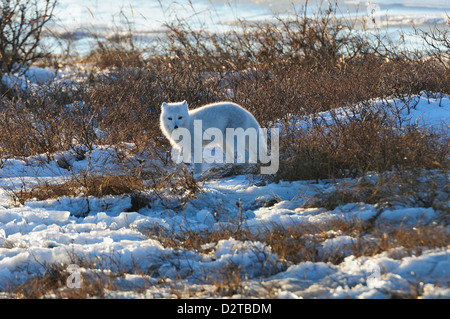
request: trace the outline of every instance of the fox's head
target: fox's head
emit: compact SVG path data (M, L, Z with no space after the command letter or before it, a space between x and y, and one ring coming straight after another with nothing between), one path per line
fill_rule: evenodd
M161 128L171 134L174 129L181 128L186 128L188 124L189 120L188 106L186 101L176 103L167 103L163 102L161 108L161 114L160 118Z

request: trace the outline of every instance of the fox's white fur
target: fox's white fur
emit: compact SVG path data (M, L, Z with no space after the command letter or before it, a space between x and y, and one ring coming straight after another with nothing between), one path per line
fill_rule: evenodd
M190 131L191 137L194 138L194 121L201 121L203 133L210 128L215 128L221 131L223 138L223 144L219 146L226 152L234 152L234 145L227 145L226 140L226 128L236 129L241 128L245 131L249 128L252 128L259 132L260 127L257 121L253 115L242 107L234 103L224 102L209 104L193 110L189 110L187 101L176 103L163 103L161 107L160 123L160 127L163 133L169 140L173 147L177 147L180 141L174 139L172 133L178 128L184 128ZM252 145L246 141L245 146L246 151L258 153L259 141L259 137L256 145ZM195 163L194 169L195 173L201 173L201 163ZM202 140L202 146L211 145L211 141L207 140ZM194 144L192 140L192 148Z

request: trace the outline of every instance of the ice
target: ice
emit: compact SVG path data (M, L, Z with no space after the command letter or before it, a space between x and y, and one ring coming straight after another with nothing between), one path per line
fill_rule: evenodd
M320 280L335 273L337 271L333 265L321 262L314 263L312 262L305 262L300 264L291 266L283 273L275 276L274 278L284 279L291 278L295 278L307 281L311 281L315 282Z
M197 221L204 224L210 224L215 222L214 217L208 210L204 209L199 211L198 212L196 215Z
M405 257L400 265L394 272L405 278L409 278L410 280L433 281L439 278L441 279L449 277L450 268L444 268L449 265L450 259L449 250L435 250L434 252L420 256L414 257Z
M352 237L347 235L342 235L344 236L339 236L334 238L323 241L322 245L322 249L327 252L339 251L340 250L345 250L346 246L350 246L355 243L356 239Z

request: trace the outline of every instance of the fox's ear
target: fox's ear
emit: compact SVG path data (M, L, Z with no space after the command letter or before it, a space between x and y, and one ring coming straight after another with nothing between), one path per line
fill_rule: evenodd
M168 104L165 102L163 102L161 106L161 110L162 109L166 108Z
M185 100L183 100L182 105L186 106L187 109L188 106L187 101Z

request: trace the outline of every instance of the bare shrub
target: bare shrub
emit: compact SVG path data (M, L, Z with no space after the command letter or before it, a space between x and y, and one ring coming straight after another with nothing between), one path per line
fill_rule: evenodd
M434 27L427 30L422 30L415 27L415 34L421 38L426 44L427 50L426 54L429 59L433 59L438 61L445 69L449 69L450 49L449 30L444 28L445 29L441 29ZM450 26L450 17L447 13L447 26Z
M90 32L90 35L95 38L95 43L93 47L86 57L87 61L92 62L98 67L102 69L107 68L112 68L133 67L138 68L143 67L145 63L144 59L145 49L139 46L136 37L137 32L134 28L133 23L127 16L123 10L120 11L120 24L114 26L112 35L108 36L104 36L98 33Z
M2 158L45 154L50 161L56 151L91 149L96 145L114 145L118 161L122 161L131 153L126 149L130 143L134 153L167 162L169 146L159 130L159 118L160 106L163 101L187 100L193 108L212 102L227 100L240 104L252 112L263 127L283 126L279 179L313 179L357 175L363 172L419 167L446 169L448 151L445 132L432 132L396 123L399 118L388 109L367 102L375 98L389 99L396 98L407 107L414 107L410 100L422 92L450 93L449 70L436 59L424 59L421 55L393 48L381 51L383 38L364 37L364 31L355 30L355 19L342 15L335 5L321 7L312 18L306 16L306 8L301 9L285 19L279 18L272 22L258 23L241 22L242 32L216 33L193 29L186 20L167 25L169 31L145 59L138 57L139 63L126 59L119 63L109 63L107 55L98 55L98 64L110 69L71 87L46 87L39 93L14 94L7 100L2 100L0 119L4 133L0 139ZM334 117L332 123L324 123L316 113L334 110L349 109L348 113L361 112L357 106L365 103L361 113L347 121ZM118 43L127 43L127 47L117 46L125 55L136 39L127 36L125 40L117 38ZM303 117L313 118L309 126L299 127L291 122ZM101 41L96 45L110 45ZM114 50L113 56L122 56Z
M329 210L333 210L340 205L344 205L348 203L361 203L375 204L381 207L388 207L396 205L405 205L417 207L432 207L437 210L445 211L445 208L440 204L441 200L448 196L448 191L444 177L438 174L425 174L420 171L407 171L397 170L379 174L375 176L365 176L345 182L338 183L331 192L319 194L311 198L306 204L307 207L323 207Z
M2 0L0 6L0 80L2 77L3 73L25 72L29 64L45 56L44 52L39 49L43 29L46 23L51 20L56 1L52 0L37 1L33 0Z
M61 115L63 107L49 100L47 96L34 92L30 91L21 95L16 101L6 100L1 100L0 103L1 114L0 119L3 133L1 139L1 143L4 155L11 156L24 157L39 154L46 154L49 160L55 152L66 149L67 145L67 140L63 138L64 126L64 120Z
M446 158L449 150L446 146L448 139L445 132L439 133L411 125L402 125L397 122L388 105L377 105L369 103L365 106L352 108L345 110L340 110L339 114L332 111L327 113L327 118L317 117L302 117L295 121L286 123L285 127L286 133L281 140L282 148L278 178L290 180L297 179L312 179L349 176L355 177L365 172L373 171L378 172L400 169L428 168L435 169L448 169ZM343 111L346 116L341 117Z

